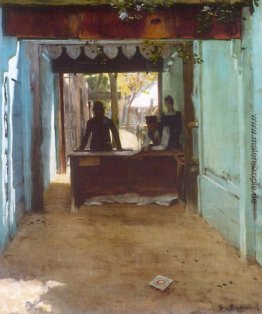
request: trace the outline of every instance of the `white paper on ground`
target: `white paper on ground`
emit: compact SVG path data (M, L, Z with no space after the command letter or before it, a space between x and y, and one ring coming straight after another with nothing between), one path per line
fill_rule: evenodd
M170 193L161 195L153 196L142 196L138 194L134 193L125 193L127 194L109 195L105 195L93 197L85 200L84 205L101 205L104 203L127 203L140 205L144 205L154 203L164 206L169 206L172 202L174 200L178 199L178 198L177 194L174 194Z

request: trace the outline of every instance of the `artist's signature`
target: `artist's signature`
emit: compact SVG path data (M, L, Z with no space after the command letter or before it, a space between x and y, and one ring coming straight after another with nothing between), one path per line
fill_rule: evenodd
M232 304L228 305L221 305L220 303L219 307L219 311L222 312L234 312L241 313L248 312L252 311L260 313L260 308L258 304L254 305L247 304L239 305Z

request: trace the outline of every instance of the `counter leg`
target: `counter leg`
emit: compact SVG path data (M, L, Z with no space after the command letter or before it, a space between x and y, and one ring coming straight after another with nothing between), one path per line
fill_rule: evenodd
M71 158L70 161L70 175L71 193L71 213L75 212L78 210L77 201L77 187L76 189L77 183L77 161Z

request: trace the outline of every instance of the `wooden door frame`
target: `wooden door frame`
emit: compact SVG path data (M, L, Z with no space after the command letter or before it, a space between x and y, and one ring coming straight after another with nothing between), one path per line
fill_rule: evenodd
M59 133L58 138L59 136L58 142L59 140L59 146L58 150L59 154L59 162L58 173L63 174L67 173L66 172L66 166L67 162L66 162L65 141L65 131L64 120L65 122L64 115L65 115L64 110L64 74L60 72L59 77L59 85L60 101L58 113L58 127Z
M194 212L198 212L198 182L199 168L198 155L197 158L194 156L193 141L193 128L197 126L195 110L193 102L193 87L194 81L193 77L194 71L194 65L193 60L189 60L188 62L183 65L184 96L184 122L183 120L184 130L185 146L184 150L185 156L184 182L185 186L185 193L186 207L188 211ZM188 54L193 55L193 46L187 45L185 48Z

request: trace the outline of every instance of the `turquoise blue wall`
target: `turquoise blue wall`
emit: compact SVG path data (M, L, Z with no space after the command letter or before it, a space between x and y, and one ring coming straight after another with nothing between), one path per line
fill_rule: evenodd
M242 256L258 261L262 266L262 131L262 75L262 46L261 37L262 27L261 23L262 15L262 9L260 5L251 17L249 9L244 9L243 36L242 40L199 42L195 44L195 52L199 54L205 62L200 66L196 65L194 75L194 93L193 97L197 116L200 122L199 131L199 147L200 165L199 188L199 211L208 222L217 228L226 239L236 247L240 249ZM258 202L254 204L254 195ZM252 181L255 182L252 189Z
M51 72L50 60L46 57L41 56L40 61L37 55L32 56L32 44L25 41L19 42L13 38L8 38L0 35L0 75L1 95L0 112L1 116L0 125L0 148L1 156L0 179L0 250L2 250L11 238L15 236L18 223L25 212L30 211L32 207L32 193L33 179L32 175L33 131L35 127L41 128L41 138L39 142L42 157L39 163L43 168L43 178L44 188L47 188L56 171L55 123L55 108L57 107L58 95L58 77ZM33 127L32 118L33 112L39 105L41 109L41 124ZM8 140L5 140L4 112L5 108L7 112ZM37 43L34 46L34 54L38 52ZM40 71L40 77L37 76ZM4 80L6 83L4 88Z
M252 40L253 52L253 104L252 113L255 118L255 128L256 132L253 133L253 148L257 151L255 155L252 160L255 164L256 168L252 174L253 179L255 177L256 181L255 192L257 196L256 213L256 254L258 262L262 265L262 74L262 40L261 42L262 26L261 22L262 18L262 6L257 7L252 17L252 27L244 34Z
M239 248L240 246L240 218L239 214L240 182L240 156L239 133L238 65L237 60L239 56L235 53L235 49L241 51L240 43L233 41L208 41L195 44L195 52L200 55L204 62L200 65L195 65L194 82L194 93L193 98L195 102L196 112L196 116L200 123L199 129L200 161L200 175L199 182L200 204L200 211L204 218L219 230L230 243Z
M221 184L217 183L217 178L213 179L203 174L200 178L200 183L201 203L201 208L203 217L218 230L222 233L225 238L234 246L238 248L240 247L240 221L239 202L239 198L237 197Z
M15 222L19 221L23 215L25 203L24 202L24 184L23 161L23 119L22 96L21 64L23 58L19 43L17 47L17 52L15 56L9 60L9 126L10 124L9 133L9 151L10 155L9 160L9 177L10 193L9 197L10 201L10 217L15 215L12 229L12 234L14 234L16 229Z
M31 210L32 206L32 188L34 183L32 174L33 132L35 127L40 127L41 138L39 142L42 157L38 164L43 167L43 173L44 189L48 186L52 178L56 172L56 159L54 109L58 98L57 77L52 74L49 59L41 57L39 62L37 42L33 45L25 41L18 42L15 38L4 37L0 29L0 84L1 88L0 107L0 151L1 155L0 174L0 251L2 251L10 239L14 237L17 229L17 225L25 212ZM33 111L40 106L41 110L41 124L37 126L32 124ZM2 25L2 11L0 8L0 25ZM7 138L4 134L8 130ZM39 70L41 74L38 78Z
M14 96L12 92L14 89L14 83L13 79L17 80L18 73L16 66L18 62L19 46L15 39L5 38L2 35L2 31L0 28L0 84L1 88L0 109L1 120L0 121L0 140L1 138L0 147L1 156L0 179L0 184L1 188L0 193L0 250L4 247L9 238L15 233L16 227L15 207L14 190L10 181L12 179L12 167L10 167L12 160L12 143L10 143L12 131L13 124L12 126L11 120L13 115L12 110L12 103ZM5 110L5 104L6 106L6 117L8 133L8 142L5 141L5 128L4 120ZM0 8L0 25L2 25L2 12ZM4 82L6 83L4 88Z
M204 158L203 163L206 172L210 172L214 175L224 179L225 181L239 184L239 153L240 149L239 144L238 115L239 111L238 106L239 102L238 97L238 69L235 65L234 58L232 54L232 46L233 42L222 42L211 41L203 43L203 55L204 63L201 65L203 78L202 95L203 99L202 106L203 113L202 122L204 141Z
M32 107L30 100L29 94L24 93L24 84L27 82L22 71L28 69L28 61L23 46L14 38L4 37L0 29L0 84L1 88L0 107L0 113L1 117L0 124L0 150L1 156L0 179L0 251L4 248L9 239L13 238L16 232L17 224L23 215L25 211L30 209L30 192L27 187L30 180L26 181L24 175L24 165L26 162L30 169L30 162L31 158L30 149L26 151L25 147L29 147L30 137L25 137L26 127L30 129L30 119L29 115L25 116L24 105ZM0 25L2 25L2 11L0 8ZM6 128L8 131L8 141L6 140L5 133ZM6 111L6 120L4 116Z

